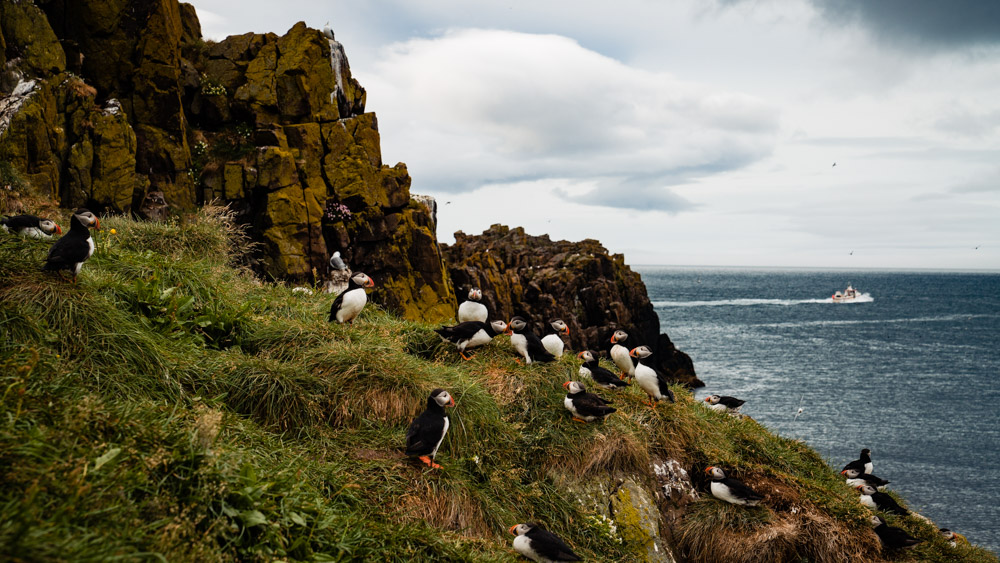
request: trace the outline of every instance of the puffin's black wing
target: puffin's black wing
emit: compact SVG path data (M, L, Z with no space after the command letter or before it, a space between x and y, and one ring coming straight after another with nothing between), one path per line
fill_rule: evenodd
M525 534L531 541L530 545L533 550L544 557L553 561L579 561L580 557L562 540L558 537L550 532L536 526Z
M743 405L746 401L729 396L721 396L719 403L725 406L730 409L736 409Z
M889 494L882 492L874 492L871 496L877 507L881 510L895 514L904 516L909 514L909 511L904 508L895 501Z
M444 430L444 418L433 414L428 411L424 412L412 421L406 436L406 455L411 456L427 455L431 453L441 437Z
M659 390L662 395L669 399L671 403L675 403L675 398L673 392L669 389L668 382L666 376L657 370L655 370L657 377Z
M885 485L889 484L889 481L870 474L861 473L858 477L863 480L867 483L875 487L885 486Z
M32 215L17 215L3 218L0 222L8 228L11 232L18 233L25 229L32 228L40 228L40 218Z
M336 298L331 307L328 321L332 322L336 320L336 315L343 305L343 296L348 291L345 291L340 294Z
M550 362L556 359L553 355L546 350L539 337L529 330L522 333L526 337L528 354L532 359L532 361L541 362Z
M600 384L613 387L624 387L630 384L617 377L614 373L598 365L596 361L585 366L590 370L593 380Z
M90 250L90 246L87 240L89 237L76 236L74 233L70 233L56 241L50 248L46 261L42 268L44 270L61 270L66 269L70 270L74 269L76 264L85 261L88 257Z
M444 326L434 330L442 337L450 342L457 343L471 338L480 330L485 330L487 324L479 321L466 321L453 326Z
M595 394L587 393L581 393L570 397L574 406L579 414L586 416L594 416L603 417L615 412L616 409L607 405L608 403L602 398Z
M885 524L883 524L875 528L875 532L885 546L894 549L909 547L924 541L911 536L901 528L891 527Z
M845 465L842 471L846 471L850 469L856 470L860 473L865 473L865 462L859 459L860 460L855 460Z
M762 500L763 496L754 491L740 481L732 478L726 477L720 482L728 487L732 494L737 497L752 501L755 500Z

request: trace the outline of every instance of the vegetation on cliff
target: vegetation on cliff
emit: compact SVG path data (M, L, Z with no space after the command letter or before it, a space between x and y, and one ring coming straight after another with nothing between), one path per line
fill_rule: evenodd
M107 216L96 236L97 250L74 285L38 271L50 243L7 236L0 240L0 557L7 560L159 559L176 560L515 560L506 527L522 521L541 521L564 538L589 561L635 561L649 556L650 541L690 561L881 560L879 546L856 495L816 453L801 443L775 436L755 423L704 409L677 385L678 404L648 408L634 387L613 396L619 411L602 424L579 425L562 407L563 383L576 369L571 355L552 365L519 366L502 336L465 363L424 324L405 321L372 306L350 327L324 321L332 296L294 294L284 286L261 283L233 265L245 247L225 210L209 208L196 215L154 224ZM449 389L458 403L435 472L407 461L401 453L405 428L435 386ZM660 469L673 460L692 475L695 487L704 491L703 468L721 464L765 495L764 508L733 507L706 495L665 494ZM930 525L910 516L889 520L927 541L898 560L996 561L978 547L949 548ZM626 500L649 491L657 516L650 535Z

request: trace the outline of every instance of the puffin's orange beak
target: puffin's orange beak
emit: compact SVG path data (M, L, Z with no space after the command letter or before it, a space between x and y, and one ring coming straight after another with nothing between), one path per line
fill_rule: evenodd
M707 397L703 400L706 402L710 402L710 397Z
M450 401L449 402L446 406L453 407L457 406L453 397L450 397Z
M94 229L99 230L101 229L99 219L95 217Z
M578 358L582 358L584 353L585 352L579 352L577 355Z
M509 528L509 532L514 535L516 535L515 529L517 526L518 525L514 525Z
M56 233L61 235L62 234L62 230L60 226L57 224L55 224L55 227Z
M612 344L616 343L616 340L614 335L613 335L610 340L610 341Z
M710 473L714 468L714 466L709 466L711 467L707 467L705 470L706 473Z
M856 487L855 488L860 491L863 487L863 485L860 485Z
M566 382L564 382L563 386L564 388L568 388L568 385L571 383L568 381Z
M848 470L844 470L840 472L840 474L845 475L846 475L847 471Z
M563 330L563 334L568 335L570 334L570 330L568 326Z
M632 357L637 357L635 352L637 348L632 348L634 349L630 350L629 355Z
M365 285L365 287L372 288L375 286L374 281L369 277Z

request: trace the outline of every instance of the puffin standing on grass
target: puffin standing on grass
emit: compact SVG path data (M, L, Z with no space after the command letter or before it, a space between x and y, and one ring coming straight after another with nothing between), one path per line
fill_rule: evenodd
M589 377L598 385L607 388L613 388L629 386L630 384L622 380L612 372L600 366L599 362L590 350L586 350L576 355L584 362L579 369L578 374L583 377Z
M870 474L860 472L859 470L853 468L843 470L840 474L845 475L847 484L856 488L863 485L869 485L879 489L885 488L889 481Z
M912 537L905 531L900 528L888 526L883 518L877 515L873 515L870 520L875 532L878 536L884 547L891 549L909 548L922 542L923 540Z
M551 330L548 334L541 339L542 344L545 349L556 358L560 358L563 354L565 347L560 335L569 335L569 326L564 322L560 318L549 322Z
M866 448L861 450L860 458L851 462L844 466L843 470L855 469L863 473L871 474L873 470L873 464L870 455L871 451Z
M350 278L347 288L336 298L331 307L329 318L329 322L351 323L360 313L367 302L367 297L365 289L375 287L372 279L364 273L359 272Z
M457 325L440 327L434 331L444 340L455 344L463 359L468 360L471 358L465 355L465 350L485 345L490 342L496 335L504 333L507 329L507 323L498 320L490 323L475 321L462 322Z
M630 356L630 352L628 348L621 344L628 338L628 334L622 330L616 330L612 336L610 341L612 345L610 349L610 355L612 360L618 368L622 371L621 377L627 377L631 378L635 376L635 364Z
M73 283L75 283L83 263L93 255L95 244L90 232L90 228L100 229L99 219L90 211L84 208L78 208L71 217L71 226L69 232L54 243L50 249L45 263L42 267L43 270L60 272L67 269L73 273Z
M635 348L631 350L630 355L632 357L638 358L638 362L635 366L635 381L647 394L651 398L649 405L655 409L655 402L661 400L666 399L673 403L675 399L673 394L669 388L666 376L647 364L642 362L653 354L647 346L643 345Z
M704 400L707 404L707 406L713 410L724 412L736 413L745 402L746 401L729 396L712 395L705 398Z
M856 488L861 492L860 503L870 508L892 513L897 515L904 516L908 515L909 511L900 505L887 493L877 491L876 488L870 485L861 485Z
M53 221L32 215L21 214L21 215L11 216L0 218L0 227L5 232L10 232L31 238L39 239L44 238L51 238L52 233L62 234L61 227Z
M450 426L450 421L444 410L445 407L455 407L455 401L446 390L438 388L432 391L428 397L426 410L412 421L406 435L406 455L417 458L430 467L436 469L442 467L433 461L440 446Z
M488 316L488 310L486 306L480 302L482 295L482 291L478 288L471 288L468 294L468 300L463 302L459 307L457 318L460 323L471 321L487 322Z
M712 466L705 469L712 479L710 487L711 494L715 497L730 503L734 504L750 506L755 506L764 498L739 480L726 476L724 471L718 467Z
M575 381L567 381L563 385L569 391L564 400L564 405L573 415L573 420L585 423L600 419L617 411L615 408L608 406L611 402L595 394L587 393L582 383Z
M537 335L527 326L527 322L519 316L515 316L508 325L507 335L509 333L511 343L519 355L523 356L527 365L533 362L550 362L555 360L555 357L545 349Z
M581 559L564 541L554 534L544 529L541 525L534 523L523 523L512 526L509 531L516 536L513 542L513 549L525 557L540 563L546 563L566 561L580 561Z

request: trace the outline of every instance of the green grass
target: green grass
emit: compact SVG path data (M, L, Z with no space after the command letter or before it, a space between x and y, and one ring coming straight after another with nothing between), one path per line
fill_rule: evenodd
M509 525L538 520L564 537L588 561L636 561L642 546L614 538L580 488L626 476L654 491L657 485L651 464L672 458L681 462L704 491L704 467L718 464L767 494L764 508L733 507L707 496L674 507L680 515L665 532L683 557L693 561L720 560L719 541L764 558L880 561L878 545L855 494L810 447L773 435L753 421L706 410L677 386L678 403L649 408L637 387L613 394L618 412L602 424L573 423L562 405L564 383L578 368L571 355L551 365L518 366L504 337L464 361L426 325L407 322L369 305L353 326L332 325L324 320L333 296L292 294L286 286L261 283L237 266L247 246L224 212L214 209L161 224L103 218L95 256L85 264L76 285L39 272L50 242L0 237L0 560L243 560L514 561ZM449 389L458 403L435 472L414 464L401 454L405 430L434 386ZM912 517L889 521L929 541L898 560L997 561L978 547L948 548L930 525Z

